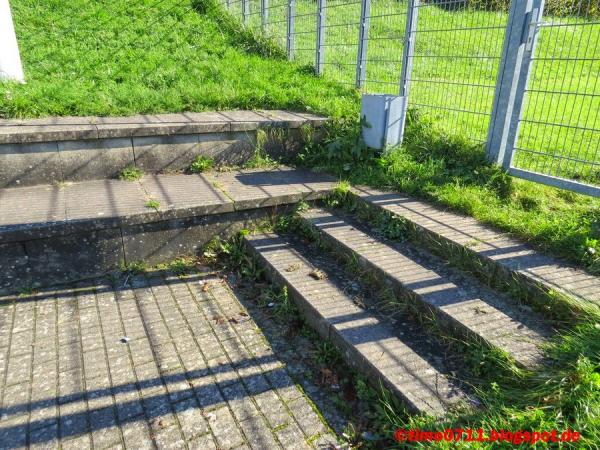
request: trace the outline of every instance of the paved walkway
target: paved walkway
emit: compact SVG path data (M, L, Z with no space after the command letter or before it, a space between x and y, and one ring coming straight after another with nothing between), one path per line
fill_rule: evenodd
M85 284L63 291L0 300L0 390L2 405L0 420L0 448L49 448L76 449L141 448L223 449L328 448L336 440L302 392L293 382L288 371L244 308L222 280L208 274L190 276L183 279L158 275L132 277L126 287L115 289L107 282Z

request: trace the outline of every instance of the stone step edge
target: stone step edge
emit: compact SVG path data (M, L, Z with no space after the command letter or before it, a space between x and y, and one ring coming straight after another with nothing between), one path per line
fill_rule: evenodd
M21 144L62 141L93 140L115 138L137 137L248 131L269 128L300 128L306 125L320 127L326 122L327 118L312 114L272 110L259 110L255 111L229 111L147 115L140 115L128 117L56 117L29 120L9 119L0 120L0 144Z
M202 204L192 207L184 207L158 211L148 207L149 212L110 217L78 219L62 221L49 221L45 223L27 224L22 224L11 226L0 226L0 244L3 244L68 235L84 231L98 231L107 229L198 217L205 216L212 216L229 213L290 206L302 201L311 202L327 197L334 189L308 192L295 192L266 197L264 201L257 207L252 201L237 201L231 200L226 192L219 189L228 198L220 203Z
M287 287L288 293L295 303L301 313L310 325L323 339L332 341L341 352L348 364L366 374L373 386L384 386L396 396L411 413L438 416L442 416L452 407L455 402L463 401L469 397L461 391L457 393L456 388L451 385L444 375L424 361L428 367L427 372L432 371L440 387L455 392L457 397L446 403L436 396L434 401L424 401L419 405L411 391L406 392L390 380L381 367L367 357L350 341L346 339L342 331L336 329L336 324L324 317L318 307L313 305L303 292L301 287L289 281L281 268L274 266L256 246L256 241L264 238L279 239L282 244L287 243L284 239L273 233L262 233L244 236L244 241L247 251L258 260L264 269L268 279L275 285ZM383 330L387 328L372 315L357 307L343 292L338 289L340 297L345 297L354 309L360 310L365 316L377 322L377 326ZM313 267L310 262L296 251L289 248L289 252L296 255L299 264L309 268ZM399 341L389 331L385 331L387 339ZM411 357L422 360L418 354L411 350ZM406 373L419 385L418 378L412 376L407 369ZM397 369L390 367L391 371L398 373ZM409 359L404 355L404 360Z
M511 268L466 246L453 241L445 236L417 223L409 218L391 211L363 197L364 195L355 187L351 187L348 192L359 204L400 218L410 225L409 233L411 241L422 244L432 252L446 258L456 251L463 252L468 255L467 262L470 270L485 281L508 290L516 284L527 291L527 296L522 299L540 308L543 313L552 317L556 315L554 309L559 308L558 315L563 319L565 315L573 317L576 312L587 312L591 310L597 311L600 304L594 301L589 301L573 292L544 282L527 274ZM379 191L369 188L370 191L376 191L382 194L396 194L392 192ZM511 236L501 231L507 238ZM458 217L461 214L452 213Z
M420 294L404 284L403 282L381 267L347 243L340 240L323 228L318 226L311 214L320 212L334 216L345 224L354 227L341 217L319 208L314 208L310 210L301 212L300 216L306 225L316 232L327 249L349 261L356 261L373 275L381 287L391 287L397 296L417 301L415 306L429 316L434 316L436 324L446 331L452 334L457 334L464 339L484 344L489 348L499 350L509 355L517 365L523 368L535 368L542 360L542 354L539 346L532 346L531 355L523 355L495 343L478 332L472 329L459 318L454 316L428 301ZM398 253L396 249L373 238L381 246L390 253ZM452 281L448 280L442 275L432 271L443 280L440 284L456 284ZM368 234L355 228L357 234ZM420 268L430 271L418 263L413 261ZM540 344L546 341L540 336ZM402 259L409 258L403 255L399 254ZM494 307L495 310L504 313Z

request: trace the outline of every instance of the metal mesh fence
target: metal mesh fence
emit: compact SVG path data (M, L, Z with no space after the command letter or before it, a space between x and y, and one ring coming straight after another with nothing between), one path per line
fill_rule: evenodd
M515 175L596 195L599 191L573 187L574 182L600 185L600 15L600 0L564 0L548 3L549 16L545 23L538 23L544 2L540 0L340 0L223 0L229 11L250 27L261 30L289 53L288 57L306 65L314 65L316 72L340 83L355 86L365 93L400 94L408 97L408 105L430 119L430 124L448 134L458 134L477 144L486 144L488 155ZM547 181L544 177L568 178L567 184Z
M270 0L265 7L266 17L266 25L264 31L266 35L274 40L277 44L283 48L287 48L287 28L288 6L288 0Z
M366 76L364 91L374 93L397 94L399 90L400 76L402 65L402 57L404 49L406 22L408 4L406 0L393 1L387 0L372 0L369 18L369 39L366 61Z
M356 64L358 54L361 1L351 0L328 0L324 9L326 18L324 48L325 53L324 72L327 76L342 83L354 85L356 77Z
M292 36L294 44L294 59L302 64L311 65L315 63L317 32L317 0L295 0L295 15L294 32Z
M533 57L529 83L526 92L525 104L519 125L519 134L513 160L514 167L542 174L600 185L600 19L591 15L593 8L600 9L600 2L587 0L571 1L571 14L565 17L545 17L540 29L536 50Z
M471 6L469 2L462 0L442 1L422 2L418 8L418 26L416 34L416 46L412 61L411 89L409 103L433 119L435 124L448 132L460 134L480 143L485 141L494 98L496 78L501 57L508 11Z

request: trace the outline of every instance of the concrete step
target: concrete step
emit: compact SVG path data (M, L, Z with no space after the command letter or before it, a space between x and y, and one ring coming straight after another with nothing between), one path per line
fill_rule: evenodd
M410 235L413 240L425 245L435 252L447 256L456 251L464 252L471 258L465 258L466 263L471 263L471 268L492 283L503 282L510 285L515 279L536 297L540 297L545 305L552 305L555 300L555 292L574 299L585 307L600 307L600 277L594 276L564 261L541 253L532 246L467 216L461 215L403 195L364 187L350 189L354 197L367 206L390 213L407 221Z
M261 169L208 173L200 175L148 175L138 181L102 180L18 188L0 189L0 269L4 276L0 280L0 292L14 292L25 286L60 283L99 275L118 268L121 264L142 261L152 265L185 254L193 253L216 236L227 237L244 228L249 228L298 202L315 200L331 193L336 184L335 179L326 175L282 167L277 169ZM148 207L148 200L158 200L158 207Z
M308 138L317 138L320 133L303 133L300 128L309 126L317 130L327 119L310 114L281 111L223 111L215 112L145 115L126 117L60 117L26 120L0 120L0 188L29 186L33 185L115 178L126 167L136 167L147 173L160 173L186 170L197 155L203 155L214 159L216 163L228 165L242 165L253 155L257 146L259 129L265 132L261 140L262 150L274 158L293 158Z
M402 401L410 412L441 416L449 408L467 397L457 384L434 366L408 342L402 340L384 322L355 304L352 299L329 277L315 276L315 267L290 240L273 233L263 233L244 237L251 253L255 255L264 266L271 281L277 284L287 286L288 292L309 324L325 339L331 340L341 351L348 363L367 375L376 386L381 382Z
M540 315L532 312L530 308L525 309L488 289L478 281L454 274L444 267L442 262L405 244L381 242L349 219L322 209L315 208L301 213L307 224L316 229L326 245L339 254L362 265L374 275L383 287L391 287L398 296L411 305L433 314L438 325L450 334L458 333L461 338L479 341L507 353L522 367L533 368L543 361L541 347L553 332Z

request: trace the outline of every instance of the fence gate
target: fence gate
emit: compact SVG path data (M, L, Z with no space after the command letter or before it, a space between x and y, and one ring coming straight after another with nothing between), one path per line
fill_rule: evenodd
M514 176L595 196L600 196L600 8L598 1L582 0L565 2L565 11L550 11L544 16L544 0L513 1L506 36L503 57L488 140L488 153Z

